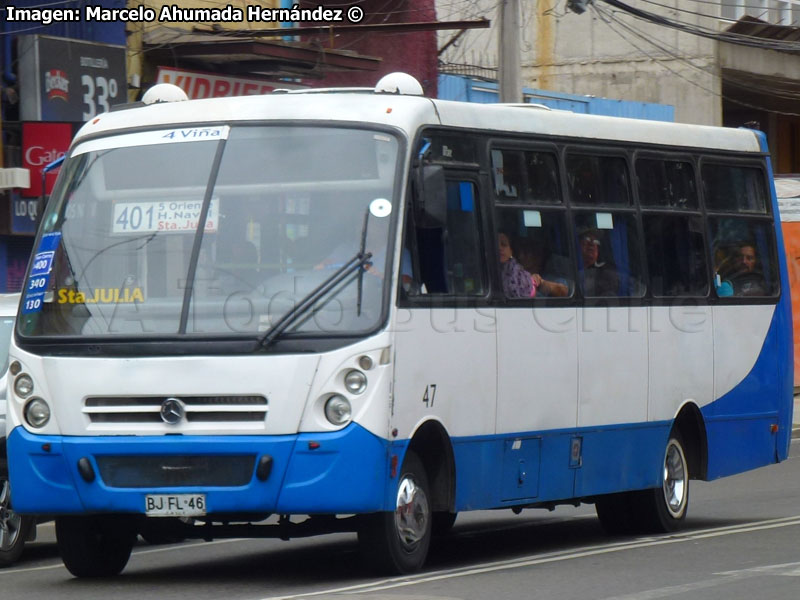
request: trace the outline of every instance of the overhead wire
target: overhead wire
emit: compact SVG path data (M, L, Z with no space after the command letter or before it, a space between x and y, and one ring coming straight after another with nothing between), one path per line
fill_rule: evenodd
M670 49L667 43L659 40L661 44L656 44L656 39L650 34L646 34L637 29L631 24L626 23L616 17L615 10L607 11L599 6L593 5L597 9L605 12L606 17L613 19L632 34L653 45L666 54L676 60L682 61L696 69L701 69L709 74L714 75L713 70L708 68L700 67L682 56L679 49L674 47ZM744 90L761 92L762 88L754 86L753 84L743 81L735 75L729 73L723 76L723 80L729 84ZM800 91L796 92L790 90L772 89L770 95L779 98L796 101L800 99Z
M669 18L649 11L634 7L619 0L601 0L605 3L631 15L636 18L641 20L717 41L757 48L790 52L800 52L800 42L792 41L769 39L753 35L729 32L719 32L713 29L699 25Z
M800 113L776 110L752 104L719 92L688 77L662 60L648 52L647 50L631 41L630 36L621 33L613 25L617 24L631 34L662 51L671 59L680 61L707 74L711 73L703 68L682 57L673 54L663 46L656 43L653 37L637 31L617 18L612 12L592 4L592 9L601 21L607 25L612 31L645 56L658 63L677 77L702 90L707 93L745 107L761 111L765 111L792 116L800 116ZM732 85L752 91L759 89L729 80ZM795 99L795 95L788 95L788 99Z

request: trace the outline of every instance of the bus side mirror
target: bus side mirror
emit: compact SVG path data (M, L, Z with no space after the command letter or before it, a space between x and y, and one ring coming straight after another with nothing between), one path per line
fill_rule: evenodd
M49 172L60 167L64 161L65 155L60 156L60 157L48 164L42 169L41 176L41 194L37 201L37 206L36 223L38 227L48 200L46 189L46 177Z
M446 185L443 167L436 165L424 165L417 168L416 175L416 184L417 224L421 227L440 227L446 224L447 206L447 196Z

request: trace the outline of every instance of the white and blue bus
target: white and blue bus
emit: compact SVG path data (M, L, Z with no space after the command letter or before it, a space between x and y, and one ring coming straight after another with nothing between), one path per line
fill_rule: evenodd
M67 568L78 577L116 574L126 566L137 533L181 537L291 537L355 530L366 557L383 570L405 573L422 568L433 534L446 532L460 511L592 503L608 531L671 531L687 516L689 479L711 480L784 460L790 443L793 381L790 300L767 143L760 132L581 115L531 106L477 105L424 98L417 83L410 94L385 83L374 90L275 93L265 96L160 103L103 114L84 125L70 148L36 238L11 351L8 448L15 509L23 513L55 517L59 548Z

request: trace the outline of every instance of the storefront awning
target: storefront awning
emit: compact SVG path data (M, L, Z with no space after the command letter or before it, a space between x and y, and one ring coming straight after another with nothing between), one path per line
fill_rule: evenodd
M231 75L257 75L271 77L322 77L325 73L337 71L377 71L382 59L348 51L327 49L320 46L300 42L225 36L206 33L177 32L169 28L156 28L145 33L143 40L144 49L151 61L160 65L198 69Z

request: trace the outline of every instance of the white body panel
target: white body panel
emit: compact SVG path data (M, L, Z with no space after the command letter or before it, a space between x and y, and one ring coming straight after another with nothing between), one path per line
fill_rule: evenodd
M498 397L497 428L499 432L522 431L535 431L576 427L577 421L578 363L578 334L575 308L548 308L526 309L497 310L498 342Z
M702 407L714 400L713 379L710 375L714 368L713 327L711 307L707 306L690 307L676 306L651 307L648 334L649 382L648 411L650 420L659 421L672 419L685 401L690 400ZM738 368L742 378L749 369L741 364Z
M380 365L380 357L388 346L388 333L350 347L319 355L280 355L123 358L39 358L15 349L15 357L36 382L35 394L51 401L54 417L48 425L37 433L71 435L156 435L172 433L203 435L273 435L292 434L301 431L334 431L339 428L333 426L324 418L324 401L332 393L344 393L352 402L354 419L377 436L387 438L391 363ZM91 423L85 408L86 397L207 396L264 395L268 402L268 413L264 422L183 423L171 426L161 422L145 423ZM343 385L344 373L357 366L357 358L368 354L374 361L374 367L368 371L368 387L365 393L355 396L346 392ZM15 398L14 424L19 424L24 401Z
M606 425L672 420L686 400L703 408L735 387L753 368L774 312L774 306L714 307L713 319L711 307L657 307L497 309L496 314L496 341L492 331L475 331L476 315L487 316L487 309L438 310L433 320L425 320L426 310L414 311L415 318L408 321L396 338L396 376L395 403L403 403L403 411L396 411L391 423L404 438L428 415L441 421L452 437L594 427ZM435 406L429 410L421 401L426 384L439 382ZM488 411L495 398L488 385L497 367L496 421ZM430 326L445 316L449 329ZM724 332L737 329L737 344ZM497 344L497 363L493 363L492 347ZM482 326L495 326L487 319Z
M718 306L713 308L714 334L714 397L719 398L733 389L752 368L763 346L765 337L773 317L776 307L772 305L758 306Z
M395 364L394 411L391 425L396 428L400 439L410 437L419 423L426 418L433 416L443 422L450 436L486 435L495 432L496 357L496 335L494 321L494 310L448 309L420 309L404 311L396 326L394 356ZM437 386L432 406L423 402L425 391L432 385Z
M647 380L648 370L647 347L647 309L642 307L616 308L598 308L579 310L578 361L579 389L578 426L583 427L609 424L647 421Z

